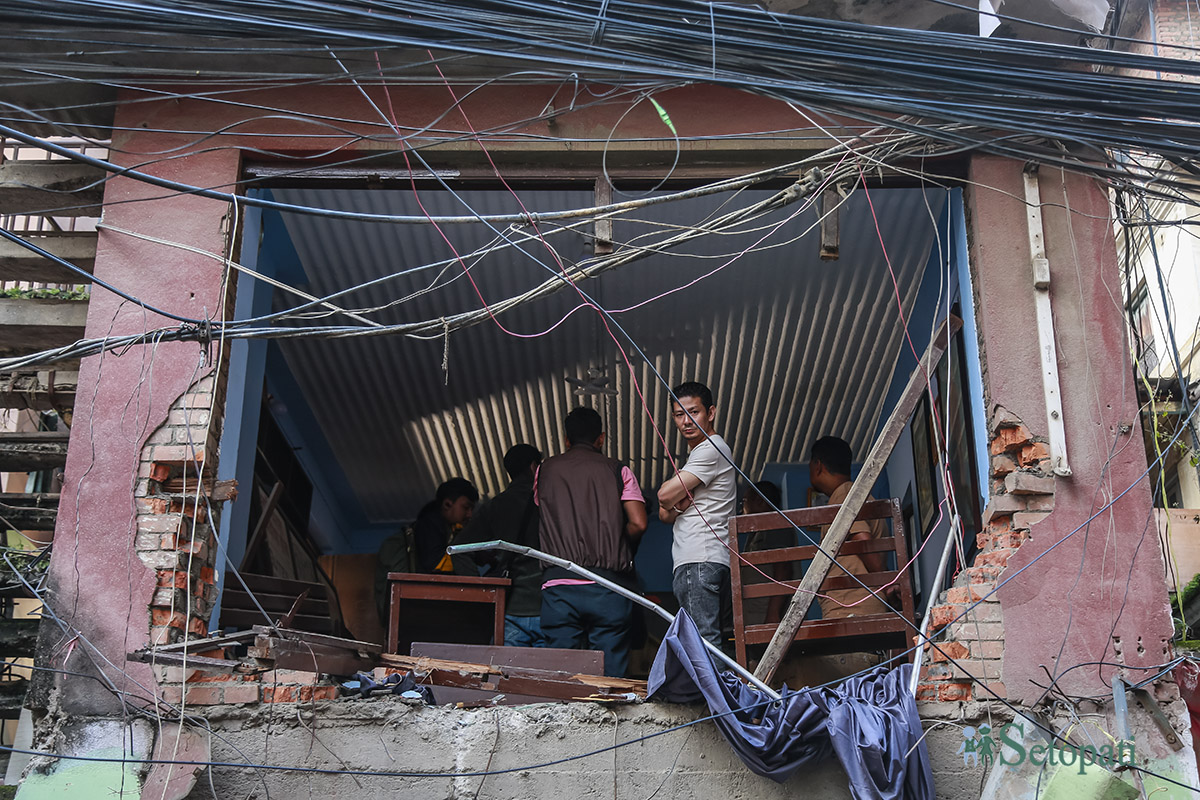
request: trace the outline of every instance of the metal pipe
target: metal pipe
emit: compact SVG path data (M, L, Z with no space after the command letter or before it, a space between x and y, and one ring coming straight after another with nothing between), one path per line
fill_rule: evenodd
M924 653L924 644L927 640L927 633L932 607L937 603L940 593L940 587L944 579L952 547L956 541L955 533L958 529L960 518L956 513L951 520L946 543L943 549L934 581L931 585L931 590L917 635L917 645L914 655L913 669L910 680L910 693L915 696L919 680L921 664Z
M596 583L652 611L670 623L676 618L664 609L646 598L571 562L529 547L518 545L504 541L489 541L462 545L453 545L447 548L447 553L452 555L494 550L501 550L535 558L570 571ZM756 677L717 647L707 640L701 639L708 651L741 677L775 700L781 699L781 695Z

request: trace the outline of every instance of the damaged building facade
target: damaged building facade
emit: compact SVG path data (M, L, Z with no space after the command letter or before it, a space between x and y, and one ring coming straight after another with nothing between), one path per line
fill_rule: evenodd
M758 91L727 78L712 18L712 81L627 65L632 11L594 14L588 55L545 57L546 19L504 60L448 16L436 32L389 17L375 41L303 36L263 24L253 42L214 22L212 36L190 40L166 3L141 32L62 22L82 43L74 79L5 88L4 141L55 155L56 185L0 177L8 213L56 216L90 205L99 223L81 348L56 355L79 369L38 649L19 796L265 796L298 793L450 797L851 796L834 758L778 784L746 770L699 706L599 698L588 702L454 708L395 696L348 698L340 688L351 671L371 668L387 633L373 615L370 566L382 540L413 517L443 479L464 474L489 496L505 488L502 453L519 440L559 453L563 416L579 402L598 408L609 432L608 447L649 490L670 475L669 386L694 378L713 386L722 430L746 476L780 483L786 509L809 506L807 450L820 435L841 435L864 461L916 373L925 376L923 398L903 419L874 495L898 500L909 563L894 565L917 599L903 659L919 658L915 695L939 797L1032 797L1052 779L1068 786L1082 767L973 759L979 728L1021 733L1022 754L1127 745L1128 767L1087 773L1110 796L1188 797L1199 781L1175 648L1113 227L1113 185L1079 144L1023 147L1030 134L906 114L795 102L764 66ZM341 638L372 644L335 669L320 633L271 651L271 640L214 642L212 632L337 616ZM637 561L645 592L670 605L669 527L651 527ZM24 60L69 72L68 57L26 18ZM967 39L980 17L974 9L923 24ZM83 156L56 141L67 132L108 142L106 156ZM936 363L918 361L949 317L963 321ZM710 29L709 6L687 6L673 22ZM0 367L36 376L51 368L15 354ZM308 581L328 592L296 601L288 587ZM23 237L52 255L57 245L48 234ZM726 22L737 29L762 21L748 10ZM590 60L605 45L613 61Z

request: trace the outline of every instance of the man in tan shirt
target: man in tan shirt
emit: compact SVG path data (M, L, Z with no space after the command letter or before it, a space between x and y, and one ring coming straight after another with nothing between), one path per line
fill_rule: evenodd
M852 487L851 472L852 452L848 443L838 437L826 436L816 441L811 447L809 467L811 485L818 491L828 496L830 505L841 505ZM879 598L862 588L827 590L823 586L819 600L823 619L836 619L888 612L888 608ZM848 572L855 575L884 570L885 566L883 553L839 556L836 560ZM885 526L882 520L854 521L846 541L868 540L882 537L885 533ZM846 574L834 567L830 572L831 578Z

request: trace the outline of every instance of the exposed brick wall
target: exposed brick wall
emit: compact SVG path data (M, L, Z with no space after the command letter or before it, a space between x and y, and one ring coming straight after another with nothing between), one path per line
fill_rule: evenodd
M336 699L339 689L327 678L313 672L286 670L274 670L251 674L210 673L197 670L173 667L164 669L160 682L162 699L167 703L186 706L243 705L262 703L304 703ZM203 655L222 655L218 652Z
M173 403L165 423L150 435L142 451L136 489L137 520L136 549L142 562L156 571L156 587L151 604L149 640L154 646L177 642L186 630L193 638L207 635L207 623L215 598L215 543L213 526L208 516L210 505L214 513L220 509L220 500L212 495L224 403L224 381L211 374L197 381ZM196 493L200 481L206 486L202 493Z
M1000 406L993 410L990 422L991 496L984 514L984 529L976 536L979 549L972 565L961 571L951 588L942 595L942 603L931 609L930 633L941 649L926 648L917 700L945 702L984 700L994 695L1007 696L1002 680L1004 637L1000 604L996 594L984 599L996 587L1016 549L1031 536L1030 527L1052 511L1054 484L1047 444L1033 436L1021 421ZM976 686L976 679L987 684L989 691Z

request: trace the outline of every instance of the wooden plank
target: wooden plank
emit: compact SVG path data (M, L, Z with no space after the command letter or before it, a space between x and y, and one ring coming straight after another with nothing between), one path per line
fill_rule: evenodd
M60 494L40 493L0 493L0 520L15 529L23 531L50 531L55 528Z
M603 651L550 648L513 647L448 643L414 642L409 650L413 657L430 657L444 660L483 663L495 666L526 667L574 673L602 675L604 666Z
M276 668L298 670L338 675L352 675L360 671L373 669L376 665L376 659L360 656L356 651L318 643L297 641L271 637L268 650Z
M781 621L755 672L755 677L769 683L800 628L819 588L836 562L828 554L837 554L859 512L927 387L928 376L932 374L962 322L951 314L943 321L909 380L896 406L864 461L861 470L821 542L822 551L815 556Z
M182 666L209 671L246 671L243 661L187 654L179 652L162 652L152 649L136 651L127 655L127 660L144 663L169 666Z
M382 653L382 645L375 643L322 634L304 630L300 630L281 627L273 629L266 626L256 625L253 631L259 636L274 636L296 641L302 641L331 646L368 653Z
M747 599L777 596L792 596L799 583L795 581L790 581L781 586L775 583L759 583L743 586L743 597ZM862 574L858 576L862 583L873 588L883 587L892 584L900 573L893 571L883 571ZM849 576L829 576L822 585L822 591L860 588L860 583Z
M160 653L187 650L202 652L233 644L241 644L254 637L257 633L252 630L234 632L227 635L214 636L201 639L190 639L167 645L160 646L154 649Z
M583 699L588 696L632 693L640 697L645 697L646 681L518 667L510 667L440 659L393 655L385 653L379 657L382 664L430 676L434 684L472 688L482 688L563 699Z
M815 529L833 522L841 506L837 505L826 505L782 511L737 516L739 533L749 533L762 531L791 530L795 527ZM856 518L858 520L891 519L891 500L883 499L865 502Z
M410 584L455 584L475 586L489 586L506 588L512 584L508 578L496 578L450 575L440 575L417 573L388 573L388 580Z
M0 472L25 472L65 466L69 431L44 431L40 432L0 432Z

